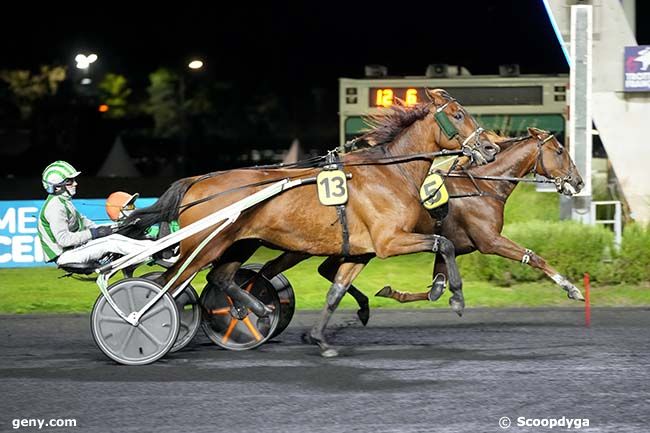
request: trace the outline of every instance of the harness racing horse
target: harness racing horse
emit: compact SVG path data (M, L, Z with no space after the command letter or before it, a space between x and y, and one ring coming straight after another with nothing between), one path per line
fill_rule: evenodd
M529 127L530 136L497 142L502 150L497 161L482 167L472 167L458 177L448 177L445 183L451 196L459 196L452 200L448 216L443 220L441 229L437 232L452 241L456 248L456 255L467 254L477 250L483 254L493 254L526 264L542 271L565 290L569 299L584 300L579 289L532 251L519 245L501 234L504 222L504 210L506 201L519 182L512 179L521 178L530 173L536 173L554 181L558 192L569 196L581 191L584 183L567 150L550 133ZM403 293L386 286L375 295L392 298L400 302L410 302L420 300L437 300L445 289L446 270L444 264L436 258L434 269L434 284L429 292L419 293ZM479 179L484 176L496 178L490 179ZM351 288L350 293L355 294L356 289Z
M430 102L412 107L395 106L368 133L379 145L343 155L338 162L348 174L349 198L344 212L346 224L341 223L340 213L332 206L320 205L316 186L306 182L320 172L320 168L280 169L239 169L178 180L150 207L137 210L128 217L124 225L130 233L140 232L155 223L179 218L180 225L184 227L247 197L267 185L283 179L304 179L307 184L286 191L245 211L216 237L211 238L211 228L181 240L179 259L161 276L165 283L172 281L175 288L205 266L213 265L207 277L208 281L224 291L238 307L262 317L270 313L269 308L233 281L236 271L262 243L277 249L326 256L336 256L348 249L349 260L338 268L319 322L310 331L310 339L320 346L322 356L334 356L338 353L329 346L323 334L327 322L352 281L372 256L387 257L418 252L439 252L446 262L450 286L459 292L462 283L455 260L454 245L443 237L433 234L432 222L419 200L419 189L428 172L434 153L444 149L453 150L466 149L473 157L487 159L478 147L468 148L471 143L479 143L486 149L492 146L483 131L461 105L443 90L428 91Z

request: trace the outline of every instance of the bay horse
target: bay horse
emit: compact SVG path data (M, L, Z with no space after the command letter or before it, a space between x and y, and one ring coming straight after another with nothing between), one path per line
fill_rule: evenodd
M477 251L483 254L492 254L520 262L542 271L564 290L570 299L584 301L579 289L547 263L544 259L530 250L519 245L501 234L504 223L504 210L507 199L518 184L517 180L480 179L481 175L510 178L520 178L532 172L554 180L558 192L569 196L580 191L584 183L567 150L549 133L533 128L528 128L529 136L496 142L502 150L497 161L482 167L471 167L460 177L447 177L445 184L452 198L448 214L437 233L446 237L454 243L457 256ZM392 298L400 302L423 300L435 301L441 296L445 287L446 273L445 264L436 259L434 267L434 283L428 293L404 293L386 286L375 295ZM472 180L470 176L480 177Z
M348 183L349 197L345 211L349 243L343 241L341 218L334 207L320 205L315 184L309 184L288 190L244 212L216 238L209 238L211 228L181 240L179 259L161 276L164 282L174 281L172 289L207 265L213 265L207 276L208 281L224 291L244 312L248 309L261 318L270 314L269 308L233 281L236 271L262 243L278 249L312 255L335 256L348 249L349 259L338 267L319 321L309 332L310 340L319 345L322 356L336 356L338 352L329 346L324 336L324 330L330 317L353 280L372 256L387 257L424 251L440 253L446 262L450 287L460 292L462 283L455 259L453 244L441 236L434 234L431 220L419 200L419 188L428 173L434 153L444 149L453 150L465 149L471 156L484 161L491 156L484 150L493 148L484 131L464 108L443 89L428 91L430 102L410 107L394 106L381 118L377 118L374 127L365 136L377 146L341 155L339 163L351 177ZM179 219L180 225L184 227L252 194L270 183L284 179L309 179L317 175L321 168L278 169L274 168L239 169L182 179L175 182L151 207L138 209L126 219L124 225L131 234L141 232L155 223ZM193 254L200 244L202 248L198 254ZM184 263L190 257L194 257L189 264Z

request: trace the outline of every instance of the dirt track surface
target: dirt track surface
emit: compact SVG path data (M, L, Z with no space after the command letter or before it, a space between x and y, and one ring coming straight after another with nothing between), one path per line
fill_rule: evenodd
M589 426L576 430L587 432L648 432L650 408L650 309L598 309L593 312L592 328L585 328L581 310L470 310L461 318L443 310L373 311L367 328L348 323L355 313L348 311L336 315L331 338L343 353L336 359L321 359L316 348L301 343L300 335L315 321L315 313L299 313L282 336L254 351L230 352L214 347L201 332L187 348L146 367L124 367L109 361L92 342L88 315L30 316L0 316L0 431L39 431L36 427L13 430L12 419L76 418L77 428L44 428L40 431L76 432L350 432L517 432L566 431L560 427L518 427L518 418L589 419ZM506 430L499 428L499 418L509 416L512 426Z

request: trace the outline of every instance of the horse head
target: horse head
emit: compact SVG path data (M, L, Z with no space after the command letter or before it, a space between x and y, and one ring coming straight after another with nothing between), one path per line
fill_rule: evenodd
M440 130L438 144L444 149L458 149L460 142L460 147L470 159L480 165L493 161L499 151L499 147L490 141L485 131L457 100L452 97L443 89L436 89L432 90L426 89L426 93L434 110L434 118Z
M538 141L537 145L538 149L536 162L533 171L537 174L553 180L556 186L558 192L570 196L579 192L584 186L584 182L578 171L567 150L556 138L552 133L534 128L528 128L529 134Z

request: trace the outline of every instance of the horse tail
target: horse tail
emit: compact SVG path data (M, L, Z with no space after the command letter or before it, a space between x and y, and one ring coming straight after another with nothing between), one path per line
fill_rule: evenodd
M190 178L186 178L175 181L161 196L155 203L148 207L137 209L134 211L125 219L118 232L128 237L143 238L146 230L157 223L168 222L178 219L180 211L180 206L182 199L188 190L194 183L194 179Z

